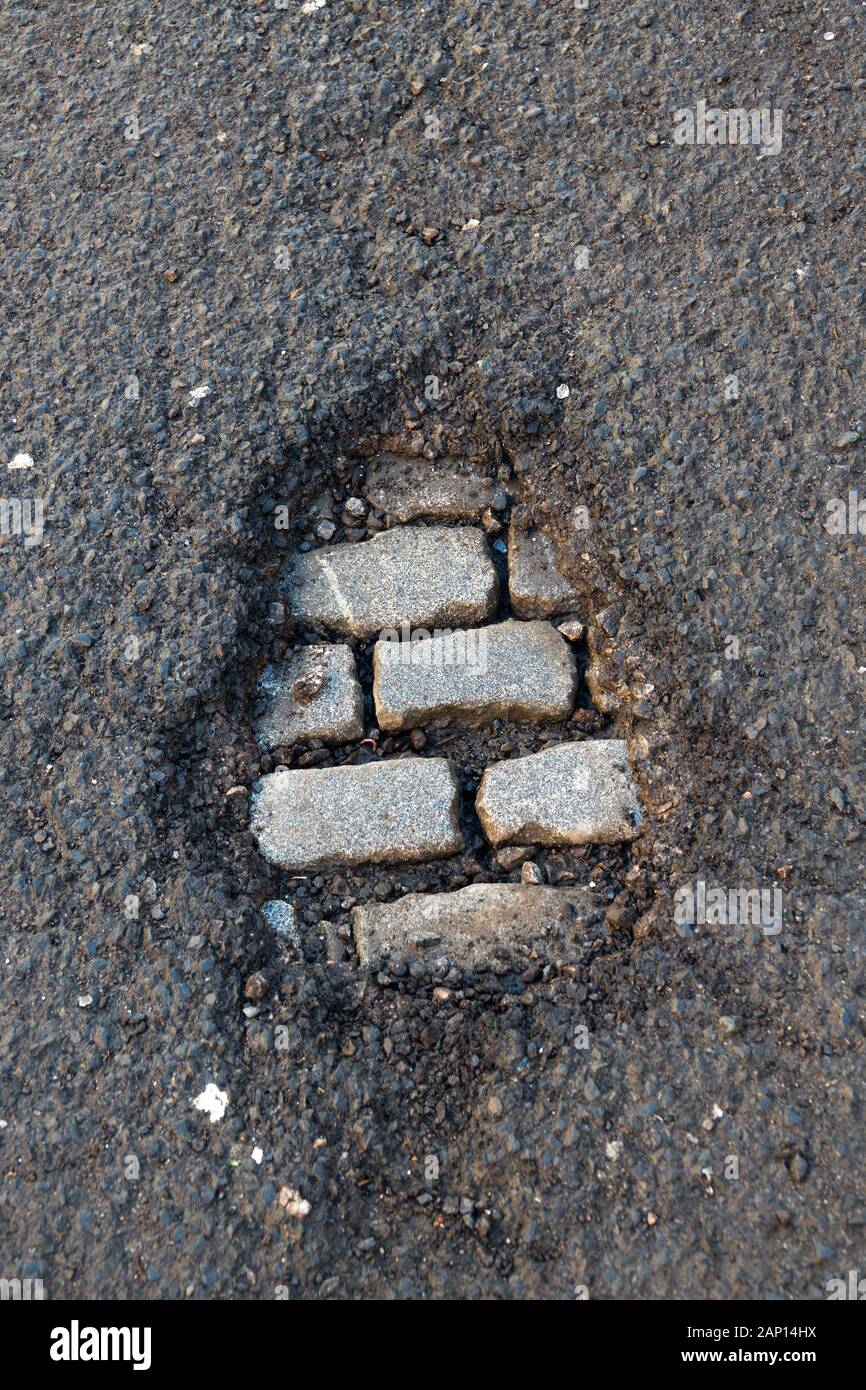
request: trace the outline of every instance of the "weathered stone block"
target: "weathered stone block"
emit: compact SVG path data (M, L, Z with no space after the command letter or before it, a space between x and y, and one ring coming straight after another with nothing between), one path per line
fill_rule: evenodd
M546 618L570 611L578 605L579 598L571 584L557 569L555 551L552 541L540 531L525 530L513 519L509 529L509 595L514 615L521 618Z
M324 769L280 769L260 779L253 788L250 826L265 860L297 872L340 865L427 860L447 856L464 847L458 819L459 787L454 764L440 758L409 758Z
M485 835L493 846L508 844L538 844L552 846L628 841L640 834L641 810L629 768L626 743L621 740L598 740L564 744L528 756L494 764L483 773L475 804Z
M362 905L353 910L354 934L360 961L374 967L386 959L436 960L443 957L471 969L486 965L505 952L526 950L548 959L566 959L575 953L575 939L592 906L586 889L508 884L476 884L454 892L435 894L410 894L393 903Z
M492 498L494 490L489 485L485 486L464 459L448 458L432 461L422 457L410 458L387 454L375 459L369 467L364 494L376 510L386 512L403 523L424 517L433 520L471 520L479 517Z
M366 542L335 545L296 556L289 564L282 583L295 621L305 626L363 638L399 626L404 621L416 626L474 626L495 616L499 594L498 578L483 533L475 528L401 527L380 533Z
M413 729L429 719L450 716L467 725L499 718L520 721L555 721L571 717L578 681L574 654L565 639L548 622L506 622L409 643L378 641L374 649L374 694L378 724L385 730Z
M266 701L266 710L255 722L256 737L260 747L266 750L295 744L315 738L331 744L341 744L363 737L363 693L356 674L354 655L350 647L341 645L322 645L301 649L280 667L267 667L260 679L260 690Z

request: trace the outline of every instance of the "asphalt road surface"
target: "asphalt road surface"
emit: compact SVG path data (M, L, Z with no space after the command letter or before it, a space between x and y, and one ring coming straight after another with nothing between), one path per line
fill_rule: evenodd
M43 1278L48 1298L824 1299L827 1282L866 1267L863 1143L866 499L864 365L866 53L862 4L702 6L527 0L185 4L67 5L53 0L0 17L0 464L4 487L0 550L0 931L0 1275ZM647 810L646 834L632 846L590 851L579 870L604 904L577 971L453 973L444 1002L421 972L373 974L327 957L346 883L329 873L298 887L304 939L292 950L259 910L278 885L247 828L247 790L264 769L249 723L257 675L281 641L277 576L293 534L324 491L350 497L380 447L473 457L553 536L590 617L609 615L610 730L631 741ZM744 920L742 894L765 892L766 913ZM383 871L375 892L393 897L401 875Z

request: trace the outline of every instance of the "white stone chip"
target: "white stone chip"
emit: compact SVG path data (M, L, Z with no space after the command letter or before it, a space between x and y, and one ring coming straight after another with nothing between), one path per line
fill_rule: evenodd
M196 1109L208 1115L209 1120L213 1123L224 1117L228 1103L227 1093L221 1090L213 1083L208 1083L203 1092L194 1099L193 1103Z

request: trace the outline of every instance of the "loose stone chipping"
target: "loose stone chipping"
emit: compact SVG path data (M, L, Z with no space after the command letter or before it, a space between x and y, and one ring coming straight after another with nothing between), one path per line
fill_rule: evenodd
M401 625L462 627L483 623L495 615L499 594L498 578L483 532L474 528L421 527L405 526L382 532L366 542L341 544L301 554L290 561L282 584L294 618L301 625L364 638Z
M370 967L407 957L419 960L434 960L444 957L469 969L483 966L502 953L523 947L547 958L567 959L575 954L576 935L591 911L591 899L586 889L528 886L521 884L474 884L457 891L437 894L410 894L393 903L363 905L353 910L353 927L359 960Z
M374 647L374 697L379 727L389 731L412 729L432 718L449 716L466 725L497 719L540 722L567 719L573 711L578 681L575 657L566 640L548 622L508 622L408 643L380 640Z
M466 460L454 458L437 460L434 466L426 459L409 458L383 454L370 465L364 495L376 510L386 512L402 523L424 517L437 520L476 520L492 500L494 489L485 483L470 469Z
M509 593L512 609L517 617L529 619L547 618L568 612L579 605L579 597L571 584L557 569L554 545L542 532L523 529L513 518L509 528L508 554L509 558Z
M321 645L301 649L283 666L266 668L259 681L260 690L267 703L265 712L255 723L256 738L261 748L267 750L316 738L331 744L346 743L363 737L363 693L356 674L354 655L350 647L341 645Z
M301 940L294 907L288 900L271 900L263 903L262 912L265 919L274 932L291 941L296 948L301 949Z
M520 758L491 765L483 774L476 799L476 808L485 835L492 845L525 844L557 846L628 841L640 834L641 811L630 773L624 740L600 740L564 744Z
M390 761L322 769L278 769L260 779L253 788L250 825L264 859L285 869L304 871L332 866L421 861L449 856L464 847L458 819L459 787L456 769L449 760L437 758L406 758Z

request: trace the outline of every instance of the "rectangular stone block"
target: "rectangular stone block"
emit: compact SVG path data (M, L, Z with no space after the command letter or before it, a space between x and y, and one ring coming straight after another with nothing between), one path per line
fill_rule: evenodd
M410 642L378 641L374 649L374 695L378 725L385 730L412 729L430 719L448 716L469 725L500 718L518 721L555 721L570 718L574 705L578 680L574 653L559 632L547 622L508 622Z
M485 836L492 845L529 844L556 846L627 841L640 834L641 810L629 768L626 743L621 740L594 740L559 745L541 752L491 765L483 775L476 798L476 807Z
M282 746L287 747L314 738L330 744L341 744L363 737L363 693L356 674L354 655L350 647L342 645L321 645L301 649L279 667L267 667L259 681L260 691L266 703L265 711L255 720L255 734L260 748L267 750Z
M405 621L415 626L474 626L495 616L499 594L498 577L482 531L472 528L406 526L385 531L364 542L335 545L299 555L289 562L282 585L295 620L305 626L363 638L398 626Z
M470 969L488 965L507 951L528 951L542 958L563 960L575 955L577 933L591 911L591 899L586 889L514 884L474 884L457 891L437 894L409 894L394 903L370 903L353 909L353 929L360 962L375 967L387 960L437 960L443 957Z
M579 599L572 585L557 569L555 551L552 541L541 532L524 529L513 519L509 528L508 554L509 572L509 593L512 610L517 617L529 619L548 618L568 611L578 605Z
M366 498L376 510L386 512L403 523L423 517L436 520L470 520L478 518L493 497L493 487L483 484L464 459L448 458L432 461L422 457L410 458L387 454L375 459L370 466L364 491Z
M418 861L449 856L464 847L458 819L459 787L455 765L443 758L410 758L397 760L323 769L280 769L261 778L253 788L250 825L264 859L281 867L297 871L385 862Z

